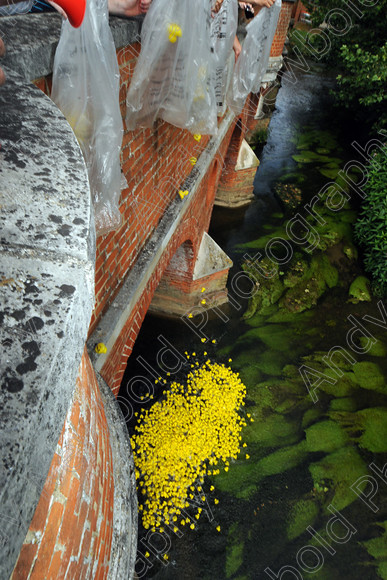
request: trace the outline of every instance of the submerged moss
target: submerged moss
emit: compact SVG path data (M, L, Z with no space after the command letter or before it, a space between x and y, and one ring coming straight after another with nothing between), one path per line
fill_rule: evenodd
M255 422L251 425L248 425L244 430L244 440L248 444L254 443L262 447L277 447L286 444L296 443L301 438L300 429L298 423L290 420L279 414L271 414L262 419L260 415L256 415L253 408L250 410Z
M301 426L305 429L307 427L318 420L322 414L322 410L318 407L317 406L313 406L306 411L303 417Z
M330 403L329 411L345 411L349 412L354 411L357 409L357 405L355 400L353 398L349 397L341 397L343 398L332 399Z
M376 391L387 395L387 390L386 383L385 379L380 369L377 364L367 361L362 361L354 364L353 369L356 379L361 388Z
M348 437L343 429L338 424L331 420L326 420L314 424L305 430L307 447L308 451L312 452L316 452L320 451L329 453L343 447L348 441Z
M316 486L326 485L329 489L324 507L325 512L328 513L327 507L332 503L336 509L341 510L351 504L358 497L351 489L351 485L360 477L368 474L367 466L361 458L356 449L350 446L346 446L328 455L318 462L310 464L309 469L315 485Z
M373 407L351 413L339 412L331 412L330 417L342 425L346 430L353 441L357 442L359 446L375 453L383 452L387 452L387 408L383 407Z
M289 540L292 540L305 532L307 527L313 525L317 520L319 513L319 507L315 501L310 499L301 499L293 504L287 518L287 536Z
M244 544L237 523L234 523L230 528L228 536L226 551L226 577L229 578L235 574L243 563L243 556Z
M377 560L377 566L378 576L384 580L387 580L387 521L383 522L378 522L377 525L381 527L383 531L382 535L363 542L362 543L369 555Z
M305 441L302 441L296 445L284 447L265 457L258 461L257 466L258 470L262 477L278 474L293 468L302 463L306 459L307 455Z
M370 346L369 343L369 337L363 336L359 338L360 345L364 348L368 348L367 353L372 356L379 357L385 357L387 354L387 348L385 344L379 339L375 343Z

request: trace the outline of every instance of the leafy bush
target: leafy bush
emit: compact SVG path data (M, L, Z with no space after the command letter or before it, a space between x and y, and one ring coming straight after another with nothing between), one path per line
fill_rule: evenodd
M384 149L375 154L372 160L368 166L369 178L363 189L366 194L366 198L363 203L358 220L355 225L355 235L356 239L363 248L364 252L364 262L365 270L372 275L374 290L378 296L387 296L387 146Z

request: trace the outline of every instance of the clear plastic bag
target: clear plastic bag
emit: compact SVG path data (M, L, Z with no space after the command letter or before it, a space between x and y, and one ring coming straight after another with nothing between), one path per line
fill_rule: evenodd
M123 134L123 126L119 103L119 85L120 79L115 47L108 20L107 0L88 0L84 20L80 28L75 29L67 21L63 21L61 36L55 56L53 76L52 98L61 110L72 127L82 150L86 163L93 200L97 236L103 234L119 227L121 223L121 215L119 211L119 201L121 190L120 150Z
M219 12L217 12L211 22L211 42L212 48L215 58L215 62L213 76L213 80L215 91L217 109L218 115L224 115L226 107L225 97L234 64L234 58L230 60L230 55L232 51L233 43L236 34L238 22L238 4L236 0L224 0Z
M5 16L17 14L24 14L28 13L33 6L36 0L26 0L22 2L14 3L10 0L9 3L3 6L0 6L0 16Z
M275 0L274 4L271 8L263 7L257 15L246 27L247 35L243 43L241 53L236 63L233 80L227 95L227 103L233 112L237 115L242 111L244 104L249 93L255 93L259 92L262 80L268 65L271 47L276 29L281 8L281 0Z
M152 3L144 21L141 34L141 50L127 95L127 128L132 129L139 127L151 127L158 117L180 128L189 129L192 133L213 134L217 131L217 118L214 86L212 82L213 60L210 44L210 17L211 5L209 0L157 0Z

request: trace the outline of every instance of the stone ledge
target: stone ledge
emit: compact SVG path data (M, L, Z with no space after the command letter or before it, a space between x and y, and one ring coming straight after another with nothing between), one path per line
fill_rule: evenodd
M0 282L2 297L0 336L2 345L0 406L1 412L0 443L2 451L0 466L1 536L0 547L0 578L8 578L16 561L41 493L62 428L75 385L93 306L95 239L93 215L87 173L79 146L69 126L56 106L38 88L26 82L13 71L7 70L7 83L0 88L0 175L1 179L0 200L1 209L0 228Z
M88 341L88 352L96 370L101 371L110 354L110 352L135 306L145 289L166 247L180 224L189 213L191 204L203 178L209 169L219 147L234 121L234 116L229 110L221 121L217 135L213 136L208 143L186 181L181 185L181 189L190 191L190 195L181 200L176 198L168 207L155 230L139 254L136 262L126 278L122 286ZM107 348L107 353L97 354L94 349L98 342L104 343Z
M0 34L6 45L6 54L1 64L15 71L28 80L32 80L52 74L56 46L59 40L61 28L61 15L54 13L43 13L4 17L0 18ZM117 49L138 41L143 17L128 18L111 17L109 21L115 43Z

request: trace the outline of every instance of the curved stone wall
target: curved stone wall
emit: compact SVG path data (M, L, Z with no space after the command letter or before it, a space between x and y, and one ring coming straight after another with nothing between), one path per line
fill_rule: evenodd
M0 577L17 579L68 578L117 578L117 569L129 578L133 572L136 546L137 520L131 452L125 424L113 396L101 378L99 386L85 347L94 301L95 241L93 214L86 168L77 142L64 117L48 97L13 71L6 67L7 82L0 90L0 209L0 285L2 297L0 311L1 364L0 419L1 470L0 477Z

